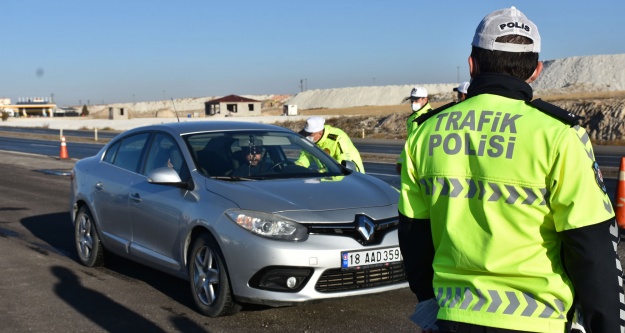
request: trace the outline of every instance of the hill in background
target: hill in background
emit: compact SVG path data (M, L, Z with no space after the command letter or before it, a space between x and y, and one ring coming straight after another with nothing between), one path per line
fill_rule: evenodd
M544 71L532 85L537 96L552 95L564 95L585 93L625 91L625 54L573 57L544 61ZM402 101L409 93L413 86L418 85L426 88L434 101L451 101L454 95L452 90L459 83L448 83L446 84L425 84L353 87L330 89L317 89L304 91L294 95L240 95L245 97L263 101L263 110L279 109L284 104L296 104L300 110L313 109L330 109L369 106L380 106L401 105ZM136 117L146 116L153 117L172 117L174 109L185 114L190 113L202 116L204 112L204 102L223 96L206 96L208 97L189 98L161 101L96 105L89 106L90 114L97 114L108 110L109 106L123 107L132 111L132 115Z
M535 97L539 97L558 105L563 108L585 117L582 123L586 128L593 141L601 143L619 143L625 136L625 54L617 54L567 58L545 61L543 72L532 85L535 90ZM263 115L280 116L283 104L297 104L302 117L263 117L253 121L270 122L299 131L303 126L305 116L318 115L324 116L329 124L335 125L343 129L352 137L365 137L399 139L405 138L405 121L411 111L407 103L402 104L403 99L408 95L414 85L397 85L308 90L294 95L243 95L241 96L263 101ZM107 119L109 106L122 107L128 110L131 118L169 118L157 122L171 121L175 116L174 109L182 117L204 118L204 102L221 96L178 99L173 100L89 106L90 119ZM421 84L430 92L433 108L453 100L454 94L452 90L457 84ZM223 114L207 119L223 118ZM84 129L96 127L85 125Z
M537 80L531 84L534 90L534 96L551 102L565 109L584 117L582 124L586 129L594 142L605 144L621 144L625 135L625 54L576 57L545 61L543 71ZM367 112L375 111L379 116L332 117L327 122L345 129L352 136L359 137L363 135L370 137L404 139L405 135L405 120L410 113L409 107L400 105L402 99L407 96L412 86L388 86L386 87L363 87L307 91L296 95L289 100L289 104L296 104L308 114L324 114L329 116L333 114L356 114L357 105L370 105ZM453 100L452 85L423 85L432 96L432 103L434 107ZM284 123L284 126L294 129L300 129L304 122Z

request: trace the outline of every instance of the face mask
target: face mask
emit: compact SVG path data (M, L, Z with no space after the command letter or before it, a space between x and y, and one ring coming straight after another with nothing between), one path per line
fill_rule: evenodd
M412 111L415 112L421 109L422 107L421 103L412 103Z
M307 136L306 139L311 142L314 143L315 143L314 138L311 136Z

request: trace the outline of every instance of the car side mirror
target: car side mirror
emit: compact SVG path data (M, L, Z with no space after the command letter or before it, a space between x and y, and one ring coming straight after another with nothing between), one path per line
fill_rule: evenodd
M182 188L189 189L189 183L182 181L180 177L176 171L169 167L163 167L154 169L148 173L147 177L149 183L153 184L162 185L167 185L174 186Z
M345 167L347 169L353 171L358 171L356 164L352 161L348 160L343 160L342 162L341 160L341 165Z

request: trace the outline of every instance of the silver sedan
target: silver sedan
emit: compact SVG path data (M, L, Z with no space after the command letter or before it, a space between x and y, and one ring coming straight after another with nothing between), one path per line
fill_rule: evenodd
M353 163L339 164L316 146L295 132L278 126L254 123L222 121L172 123L136 128L123 133L104 146L97 155L76 162L71 177L71 217L75 227L75 242L80 261L88 267L102 265L110 252L188 280L193 298L200 312L211 317L235 314L245 302L279 306L298 304L310 301L382 292L407 287L406 279L397 239L397 189L374 177L356 172Z

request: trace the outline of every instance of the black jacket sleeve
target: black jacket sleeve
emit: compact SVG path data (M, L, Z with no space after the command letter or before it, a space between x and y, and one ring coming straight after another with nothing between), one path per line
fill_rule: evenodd
M399 222L398 239L409 284L412 292L417 296L418 300L426 300L434 297L433 284L433 269L434 247L431 232L430 219L415 219L405 216L399 212Z
M624 322L621 318L621 314L625 309L621 301L623 297L622 278L622 270L616 250L619 238L618 229L614 220L610 220L598 224L565 231L560 233L562 241L562 252L565 268L574 286L577 301L581 305L584 321L588 332L621 332L621 326Z

